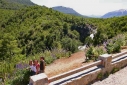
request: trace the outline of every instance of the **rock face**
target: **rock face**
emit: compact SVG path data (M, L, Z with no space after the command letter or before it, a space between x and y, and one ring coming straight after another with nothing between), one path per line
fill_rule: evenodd
M96 26L89 24L81 24L79 25L72 25L71 30L77 30L75 31L79 32L80 36L80 40L83 42L87 36L89 36L92 32L93 34L95 30L96 32Z
M123 16L127 15L127 10L123 9L119 9L121 10L117 10L115 11L109 12L102 16L102 18L107 18L114 17Z

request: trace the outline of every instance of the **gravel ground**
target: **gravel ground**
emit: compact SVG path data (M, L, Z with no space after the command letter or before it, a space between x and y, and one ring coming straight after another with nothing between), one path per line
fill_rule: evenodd
M109 74L111 75L107 78L101 81L96 82L93 84L91 85L127 85L127 67L124 68L117 72L113 74Z
M65 58L59 59L55 61L51 64L47 66L46 67L45 72L48 77L50 77L63 73L68 71L79 67L82 66L82 62L86 61L85 60L85 52L79 52L72 54L69 58Z
M81 51L82 52L79 52L72 54L69 58L65 58L59 59L55 61L51 64L47 66L46 67L45 72L46 74L49 78L56 75L69 71L82 66L85 65L92 63L93 61L86 63L84 63L85 59L85 52Z

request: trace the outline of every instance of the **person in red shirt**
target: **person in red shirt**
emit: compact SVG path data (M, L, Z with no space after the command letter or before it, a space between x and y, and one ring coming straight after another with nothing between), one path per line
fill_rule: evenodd
M38 60L34 60L34 61L36 68L36 74L39 74L40 70L40 63L39 65Z

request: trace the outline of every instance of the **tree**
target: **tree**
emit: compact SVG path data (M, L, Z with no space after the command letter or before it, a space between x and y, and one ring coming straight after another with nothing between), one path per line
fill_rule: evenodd
M16 54L20 54L21 51L19 47L18 49L17 39L16 41L15 39L12 35L8 34L4 34L2 39L0 41L0 59L12 58L12 56L14 56Z

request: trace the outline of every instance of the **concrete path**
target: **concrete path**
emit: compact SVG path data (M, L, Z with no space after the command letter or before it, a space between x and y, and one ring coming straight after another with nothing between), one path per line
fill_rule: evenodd
M127 85L127 67L124 68L117 72L113 74L112 74L107 78L101 81L96 82L93 84L91 85Z

